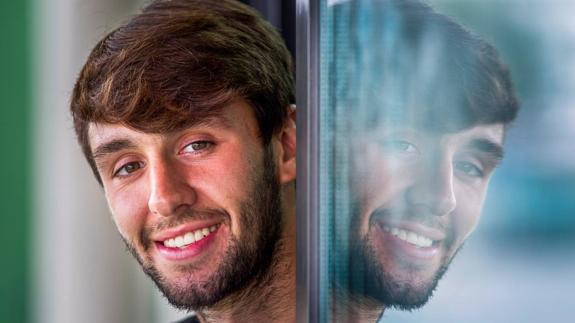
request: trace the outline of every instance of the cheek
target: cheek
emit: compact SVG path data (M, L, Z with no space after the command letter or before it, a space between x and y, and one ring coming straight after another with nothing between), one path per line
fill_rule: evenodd
M353 170L350 179L353 201L361 208L360 212L354 212L357 214L363 214L360 220L360 231L362 236L366 235L369 229L369 216L372 211L382 206L389 207L392 203L396 204L401 202L396 200L401 197L403 193L411 184L413 180L415 170L412 164L408 163L400 163L396 161L382 158L377 158L371 160L355 161L352 165L351 169Z
M246 179L249 179L253 169L259 169L261 166L262 152L251 145L242 145L238 143L234 145L228 145L221 147L217 158L210 159L208 163L202 165L202 169L196 170L193 173L197 174L208 185L217 186L222 192L232 192L241 191L245 183Z
M241 211L240 206L247 200L251 198L250 191L254 176L261 170L261 162L249 154L243 154L237 151L232 150L228 150L225 155L220 155L220 158L211 160L209 164L204 165L189 172L190 176L188 179L189 183L194 183L193 185L203 206L211 206L221 208L227 211L231 218L230 229L233 235L239 238L240 232L239 219Z
M148 201L147 196L143 189L139 189L121 190L106 192L106 197L114 221L120 234L132 244L138 240L137 238L144 226L146 217L148 213Z
M464 188L457 189L456 195L457 207L455 211L453 220L456 237L461 243L467 239L477 226L481 213L485 194L485 190L481 188L482 189Z
M350 181L352 184L353 190L363 196L369 197L403 190L407 184L411 181L416 170L417 166L413 159L405 158L385 158L378 149L374 148L353 156L350 169ZM339 176L344 174L336 174Z

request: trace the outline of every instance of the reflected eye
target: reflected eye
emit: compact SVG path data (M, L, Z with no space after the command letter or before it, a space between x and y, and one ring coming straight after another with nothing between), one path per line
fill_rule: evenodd
M477 177L479 178L484 177L484 173L481 169L481 168L477 166L472 163L463 161L459 161L454 163L454 167L458 170L467 175L471 177Z
M384 148L389 151L394 152L410 153L414 153L418 152L418 151L415 145L414 145L409 142L401 140L391 140L393 141L388 141L383 144Z
M196 141L189 144L185 146L182 152L187 153L196 153L203 150L210 148L213 144L213 143L209 141L202 140L200 141Z
M117 170L115 171L114 176L115 177L123 177L128 176L139 169L143 166L141 162L129 162L121 167Z

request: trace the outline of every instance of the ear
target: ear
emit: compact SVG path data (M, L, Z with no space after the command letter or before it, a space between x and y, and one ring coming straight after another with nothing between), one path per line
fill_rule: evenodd
M296 110L295 105L290 105L288 114L288 119L279 133L278 138L280 143L279 156L280 159L278 165L280 183L285 184L295 180L296 176Z

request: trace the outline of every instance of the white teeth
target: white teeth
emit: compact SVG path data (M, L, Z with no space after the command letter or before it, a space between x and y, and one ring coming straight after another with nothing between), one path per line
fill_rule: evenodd
M407 240L407 232L403 230L399 230L399 232L398 237L402 240L408 241Z
M196 242L201 240L213 232L217 230L217 225L212 225L212 226L196 230L192 232L188 232L182 235L163 241L164 246L174 248L182 248L188 245Z
M407 240L408 242L413 244L417 244L418 240L418 236L414 233L413 232L409 232L407 235Z
M392 228L388 226L383 226L383 230L390 233L394 236L402 240L407 242L420 248L430 247L433 243L433 240L426 237L413 232L401 229L396 228Z
M184 244L188 245L186 244L194 243L195 241L194 235L190 232L189 232L184 235Z
M431 246L433 242L432 240L425 237L419 236L418 239L417 244L423 247L427 247Z

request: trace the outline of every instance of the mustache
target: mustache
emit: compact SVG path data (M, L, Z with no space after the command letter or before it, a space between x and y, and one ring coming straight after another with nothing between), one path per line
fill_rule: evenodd
M229 222L230 216L226 210L222 209L200 209L188 208L170 216L164 217L159 221L150 226L146 226L141 232L140 239L145 249L148 249L153 241L149 238L152 233L173 228L191 221L206 220L208 219L221 218L223 222Z
M443 231L444 232L449 232L449 228L442 220L440 216L434 215L428 212L415 211L406 207L389 207L381 206L373 211L370 215L369 221L371 225L375 222L390 222L390 223L402 221L407 221L421 224L427 227Z

